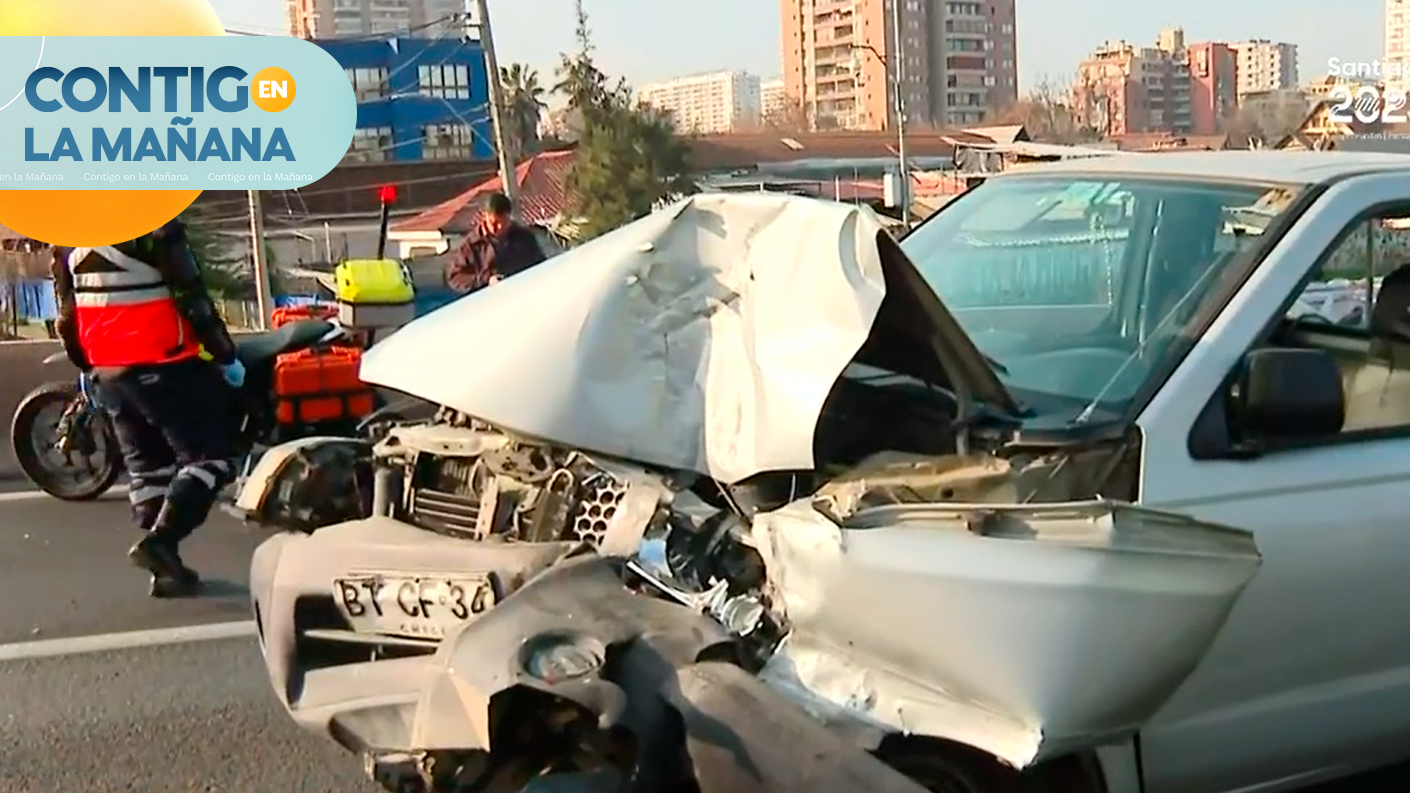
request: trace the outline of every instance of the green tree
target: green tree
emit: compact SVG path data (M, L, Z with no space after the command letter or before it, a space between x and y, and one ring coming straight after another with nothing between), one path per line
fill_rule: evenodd
M244 291L250 277L244 273L245 257L232 253L229 247L206 218L196 211L188 209L179 218L186 228L187 241L197 262L201 266L207 289L217 296L234 295Z
M547 92L540 83L538 73L525 64L515 63L501 69L501 82L504 90L506 131L514 142L514 150L520 154L530 154L538 148L539 141L538 126L547 106L543 100Z
M580 240L590 239L645 215L669 198L694 192L696 188L687 175L688 145L676 134L671 120L663 113L635 103L630 86L623 80L612 82L595 64L593 45L582 0L576 1L578 51L562 55L555 91L563 95L577 125L575 160L566 182L579 223L576 234Z
M179 217L186 229L187 241L197 262L201 267L207 288L216 298L243 299L252 297L256 291L253 274L250 267L248 255L234 252L205 216L197 211L189 209ZM281 280L272 247L266 242L265 257L271 272L271 289L279 295Z

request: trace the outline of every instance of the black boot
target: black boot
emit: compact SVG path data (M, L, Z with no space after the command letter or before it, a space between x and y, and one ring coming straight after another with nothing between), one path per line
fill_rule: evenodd
M186 597L199 593L201 583L199 575L183 563L175 545L154 530L129 549L128 558L135 566L148 571L151 575L149 594L154 597L163 598Z

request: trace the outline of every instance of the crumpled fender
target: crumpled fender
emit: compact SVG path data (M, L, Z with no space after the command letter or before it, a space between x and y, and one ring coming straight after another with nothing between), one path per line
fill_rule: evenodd
M514 723L515 692L536 691L577 704L596 716L599 729L624 726L637 736L645 774L672 773L665 760L685 749L685 764L706 793L840 793L863 790L873 793L921 793L924 789L833 732L749 672L732 663L709 659L728 657L732 640L716 622L677 604L628 591L614 562L594 555L561 561L447 643L451 649L440 654L443 669L419 701L409 744L417 750L515 751L514 744L500 745L498 732ZM601 648L613 659L608 673L553 684L526 673L523 649L542 636L574 636Z

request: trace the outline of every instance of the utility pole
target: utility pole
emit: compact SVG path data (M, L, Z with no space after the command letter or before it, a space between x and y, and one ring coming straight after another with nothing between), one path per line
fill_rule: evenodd
M261 330L271 329L274 305L269 269L265 254L265 238L260 191L251 189L248 193L251 230L251 249L257 292L257 298Z
M515 181L516 160L515 153L510 150L510 140L504 128L504 118L505 112L503 90L493 37L487 0L465 0L466 26L471 27L478 22L479 40L483 50L489 93L491 120L503 192L514 205L516 214L518 209L517 185Z
M902 221L907 232L911 227L911 217L910 180L906 150L906 107L904 95L905 91L905 61L900 8L901 0L891 0L892 19L895 48L890 60L894 61L894 79L895 101L898 140L897 149L899 173L898 175L899 197L902 207Z

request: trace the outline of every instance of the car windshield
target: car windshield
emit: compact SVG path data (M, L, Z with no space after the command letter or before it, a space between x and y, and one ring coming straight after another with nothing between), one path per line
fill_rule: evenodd
M1114 177L1024 177L990 179L947 206L901 241L902 248L998 372L1001 380L1032 413L1083 422L1098 414L1120 416L1150 374L1167 362L1176 341L1208 302L1221 300L1263 233L1298 197L1302 186Z

